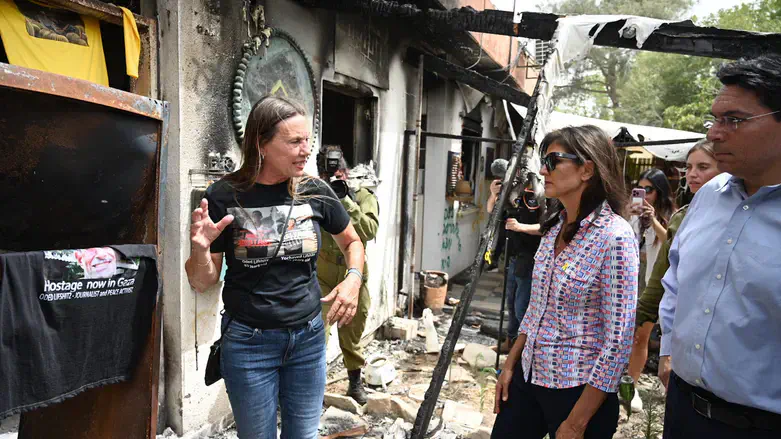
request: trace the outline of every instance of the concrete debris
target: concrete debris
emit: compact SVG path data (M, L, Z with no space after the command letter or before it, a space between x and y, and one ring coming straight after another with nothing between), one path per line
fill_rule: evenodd
M398 397L383 393L378 393L369 394L365 408L366 413L381 417L392 416L403 419L407 422L414 422L418 408L411 405Z
M394 414L398 417L402 418L406 421L412 423L415 421L419 407L411 405L398 397L391 397L391 403Z
M472 375L468 370L456 364L450 365L450 368L445 376L445 380L449 383L472 383L476 382L475 378Z
M383 439L407 439L408 435L412 428L412 424L409 424L409 428L407 430L404 420L398 417L396 420L383 436Z
M391 395L384 393L376 392L378 393L371 393L367 395L367 403L364 408L366 413L382 417L389 416L392 412Z
M482 426L477 429L471 432L464 439L490 439L492 430L491 428Z
M362 419L358 416L349 412L333 407L329 407L321 417L319 433L325 436L331 435L353 429L363 427L368 430L369 425Z
M353 398L343 395L331 393L326 393L324 396L324 405L328 407L335 407L339 409L347 411L354 414L363 414L363 409Z
M438 337L436 329L434 326L433 317L432 311L427 308L423 310L423 320L425 331L425 345L427 353L440 353L440 346Z
M413 339L417 336L418 330L418 320L409 319L397 317L393 317L384 325L384 335L386 339L397 340L404 340L408 341Z
M483 416L480 412L467 405L458 403L451 400L446 400L442 417L446 423L450 426L453 424L473 430L478 428L482 424Z
M490 347L480 344L470 343L465 348L462 357L471 367L475 368L494 367L496 360L496 353Z
M463 351L465 349L466 345L465 343L457 343L454 349L454 352L458 353Z
M429 388L429 384L418 384L411 386L408 395L410 398L421 403L424 399L425 393Z
M340 432L331 434L326 436L322 436L321 439L335 439L340 438L359 437L357 436L363 437L369 430L368 426L364 425Z

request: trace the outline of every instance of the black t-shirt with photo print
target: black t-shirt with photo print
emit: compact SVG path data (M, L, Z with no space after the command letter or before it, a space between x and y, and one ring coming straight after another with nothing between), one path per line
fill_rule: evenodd
M320 180L312 180L304 184L301 199L294 203L283 242L275 258L271 260L277 250L291 204L287 182L274 185L262 185L257 183L248 191L238 192L224 179L211 185L206 193L210 216L215 223L228 214L234 215L234 220L212 244L211 253L224 253L227 264L223 297L226 312L241 322L262 329L289 328L301 326L316 316L321 310L321 295L316 273L316 261L321 243L321 228L333 235L343 232L351 219L329 186Z

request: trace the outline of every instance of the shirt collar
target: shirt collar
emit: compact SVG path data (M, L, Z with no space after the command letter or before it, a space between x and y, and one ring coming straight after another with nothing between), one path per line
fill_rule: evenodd
M722 192L726 191L729 186L732 190L736 190L746 198L749 196L746 193L744 181L742 178L737 177L731 174L728 179L716 189L718 192ZM781 188L781 184L774 185L766 186L761 187L757 194L762 193L769 193Z
M599 206L580 222L580 227L582 228L592 223L598 226L601 225L601 221L598 220L604 215L612 213L612 209L609 205L605 199ZM561 223L563 224L566 219L567 214L565 209L562 214L562 219Z

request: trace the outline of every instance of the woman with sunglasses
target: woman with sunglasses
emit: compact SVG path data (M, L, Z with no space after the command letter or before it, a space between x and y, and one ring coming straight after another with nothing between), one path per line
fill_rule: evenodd
M641 207L633 209L631 222L640 246L641 262L645 261L645 269L641 277L643 281L641 286L645 285L649 279L660 248L667 236L667 225L670 217L675 210L675 205L670 184L664 173L660 169L652 168L642 172L636 188L645 190L645 198Z
M673 239L678 228L686 215L688 204L671 216L668 225L666 238L662 244L651 274L646 286L638 300L636 319L636 330L633 349L629 365L629 375L637 382L647 361L649 339L654 326L658 319L659 307L664 291L661 280L669 268L668 252ZM689 188L694 195L705 184L720 173L717 167L712 142L702 140L694 145L688 152L686 162L686 180ZM666 387L666 376L669 376L669 357L661 357L658 372ZM632 406L636 406L635 399L640 400L636 393Z
M541 142L545 196L557 199L550 216L542 225L543 238L535 258L531 302L519 329L519 336L507 358L496 386L495 409L497 415L491 439L516 438L542 439L547 433L558 439L582 438L591 439L611 438L616 431L619 411L617 392L621 375L629 359L634 327L639 257L633 231L621 214L627 207L627 195L617 154L609 137L596 126L566 127L550 133Z
M675 209L671 188L668 180L662 170L651 168L641 173L636 188L645 190L645 198L641 206L631 208L631 217L630 221L639 245L640 255L640 292L645 289L649 281L663 243L667 237L667 229L669 220ZM635 393L630 405L634 411L642 411L644 406L638 392ZM636 376L632 375L634 371L630 370L630 374L637 381L642 370L638 371Z

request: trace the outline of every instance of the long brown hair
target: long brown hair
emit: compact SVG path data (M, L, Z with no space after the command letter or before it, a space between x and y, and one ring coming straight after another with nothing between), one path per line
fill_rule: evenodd
M702 139L693 145L691 149L687 153L687 160L691 154L697 151L702 151L710 157L715 160L715 156L714 147L712 142L706 139Z
M249 115L245 129L245 135L241 146L242 158L242 164L239 169L225 177L238 191L246 191L253 187L262 168L261 147L272 140L279 130L279 123L297 115L306 116L307 112L303 105L286 97L266 95L255 103ZM289 190L294 197L300 179L290 179Z
M547 134L541 143L540 151L544 155L549 147L554 143L558 144L571 153L577 155L581 163L591 160L594 164L594 175L589 179L581 197L575 221L566 225L563 230L563 238L565 242L570 242L579 230L581 221L598 208L605 200L614 211L620 215L625 215L628 198L619 158L616 149L607 134L598 127L591 125L577 127L565 127ZM543 222L542 231L546 232L560 221L563 205L557 200L552 208L549 217ZM570 216L576 212L568 212Z

